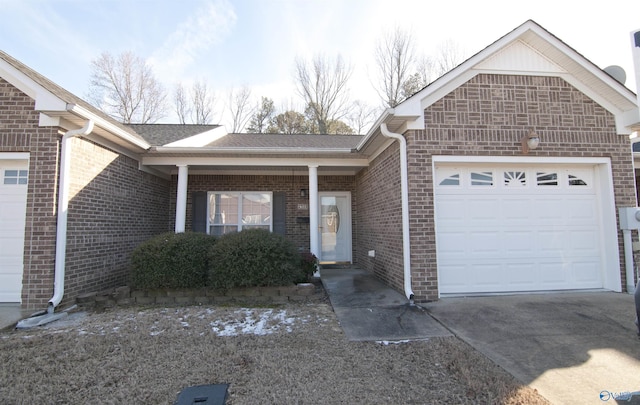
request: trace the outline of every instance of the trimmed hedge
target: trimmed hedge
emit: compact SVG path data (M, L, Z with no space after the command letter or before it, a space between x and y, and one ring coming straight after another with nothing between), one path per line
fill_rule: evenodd
M227 234L221 237L210 251L208 285L213 288L226 289L238 287L282 286L307 281L309 265L303 269L302 258L295 245L282 236L263 229L249 229L236 233Z
M166 232L140 244L132 253L131 287L137 289L182 288L197 288L206 286L209 254L210 249L215 245L217 238L201 233L180 233Z

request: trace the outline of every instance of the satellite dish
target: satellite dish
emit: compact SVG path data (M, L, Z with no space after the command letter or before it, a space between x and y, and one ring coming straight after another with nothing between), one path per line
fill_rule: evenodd
M624 85L626 81L626 74L623 68L619 66L615 65L605 67L604 71L614 78L616 80L622 84Z

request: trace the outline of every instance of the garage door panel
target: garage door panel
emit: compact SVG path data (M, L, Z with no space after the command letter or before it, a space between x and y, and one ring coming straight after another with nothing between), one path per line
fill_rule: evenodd
M0 302L9 302L16 303L21 302L21 296L23 271L24 239L26 208L27 184L28 163L23 161L0 159Z
M504 240L503 244L504 248L504 252L506 256L514 256L518 257L523 255L532 256L536 250L535 236L532 232L522 231L504 231Z
M468 242L467 250L472 257L480 258L481 257L495 257L499 252L501 247L500 242L501 238L499 232L493 231L470 231L466 239Z
M602 288L603 284L602 267L604 251L602 244L598 194L593 185L593 166L576 170L566 167L546 167L533 165L529 168L508 169L510 173L519 173L515 182L501 181L507 169L469 164L466 169L450 170L462 180L454 187L436 187L435 199L437 232L436 236L439 284L441 294L455 294ZM472 186L469 175L474 172L491 172L498 181L489 186ZM571 182L566 173L580 173L585 182ZM558 178L540 177L539 173L556 173Z

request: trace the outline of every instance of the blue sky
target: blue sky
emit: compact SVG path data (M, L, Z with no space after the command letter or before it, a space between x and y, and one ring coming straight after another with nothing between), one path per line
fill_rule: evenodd
M177 80L186 83L205 78L218 93L217 109L220 122L226 93L231 87L249 86L255 99L266 96L276 100L276 106L301 104L294 90L293 69L295 56L310 57L315 54L340 55L355 68L351 83L351 96L377 106L380 102L371 85L375 40L385 31L399 25L412 31L418 51L431 56L444 41L453 40L469 57L529 19L534 20L600 67L619 64L627 73L627 86L636 92L629 32L640 28L640 0L614 0L595 6L560 0L538 0L530 3L509 1L345 0L82 0L0 0L0 48L78 96L85 97L88 88L90 61L106 50L115 54L128 49L147 59L154 67L156 75L170 90Z

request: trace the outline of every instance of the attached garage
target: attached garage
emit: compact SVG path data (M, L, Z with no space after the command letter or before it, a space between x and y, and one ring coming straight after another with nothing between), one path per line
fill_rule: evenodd
M434 165L436 236L439 290L441 295L456 295L611 288L617 291L620 287L615 211L613 200L610 165L605 158L601 161L574 159L568 162L556 160L537 161L524 159L516 162L501 161L489 162L441 162Z
M21 298L23 271L24 243L28 173L28 154L0 153L0 303L21 303Z

